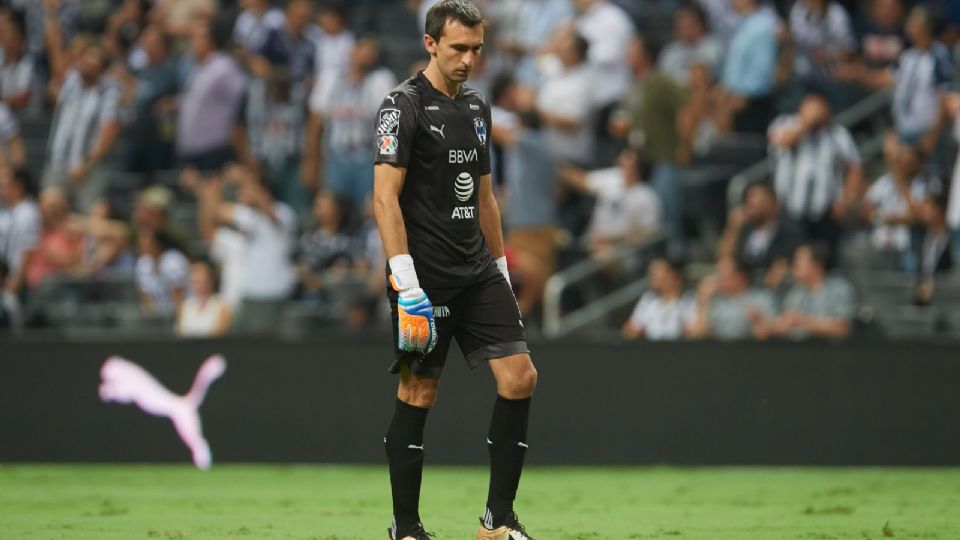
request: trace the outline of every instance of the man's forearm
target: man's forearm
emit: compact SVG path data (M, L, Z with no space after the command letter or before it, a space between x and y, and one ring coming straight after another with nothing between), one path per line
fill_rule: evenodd
M498 259L504 256L503 237L500 212L498 203L494 197L491 195L483 199L479 212L480 224L487 248L494 259Z
M86 167L90 168L102 161L112 147L118 136L120 130L119 125L112 123L103 128L98 138L91 151L88 155L85 161Z
M393 197L382 197L376 199L375 208L375 215L387 260L398 255L409 253L403 216L397 199Z

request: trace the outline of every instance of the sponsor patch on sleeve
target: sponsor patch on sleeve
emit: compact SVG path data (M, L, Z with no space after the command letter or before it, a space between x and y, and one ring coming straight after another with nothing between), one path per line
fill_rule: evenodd
M399 135L400 110L392 108L385 108L380 111L379 115L377 131L378 135Z
M378 137L378 147L380 155L395 155L397 150L398 144L397 137L393 135L382 135Z

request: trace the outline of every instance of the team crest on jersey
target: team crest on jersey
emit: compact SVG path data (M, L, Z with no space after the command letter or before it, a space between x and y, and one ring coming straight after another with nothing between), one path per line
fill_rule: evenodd
M378 137L378 143L379 153L382 155L392 155L396 154L398 143L397 138L392 135L385 135Z
M398 135L399 131L400 113L399 109L387 108L381 110L379 114L378 125L377 131L379 135Z
M487 128L486 124L484 120L480 118L474 118L474 124L475 132L478 138L482 145L486 145L487 139Z

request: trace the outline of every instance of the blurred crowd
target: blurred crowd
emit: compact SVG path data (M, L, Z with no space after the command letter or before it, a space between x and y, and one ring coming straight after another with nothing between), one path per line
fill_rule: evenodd
M623 248L663 241L665 247L652 261L628 270L651 284L622 328L624 336L653 339L846 337L855 329L857 290L838 268L850 252L879 271L897 272L912 285L916 305L933 303L938 277L951 270L960 252L960 189L951 190L960 118L957 67L960 55L960 3L948 0L477 0L489 23L484 53L469 82L492 103L494 179L503 214L509 265L523 315L537 319L548 277L576 260L612 261ZM383 323L384 260L369 202L373 182L374 116L385 93L426 65L421 26L434 0L0 0L0 329L49 325L51 305L63 301L64 284L132 283L139 315L170 321L186 337L272 331L292 305L329 311L338 325L361 327ZM744 189L739 206L723 209L722 233L711 241L692 225L685 179L690 170L711 165L716 146L729 140L760 141L773 173ZM877 91L890 93L889 126L875 167L863 162L857 135L833 118Z

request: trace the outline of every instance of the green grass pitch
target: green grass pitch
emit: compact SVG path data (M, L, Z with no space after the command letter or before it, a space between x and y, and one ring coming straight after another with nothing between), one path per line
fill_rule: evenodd
M960 539L960 469L650 468L531 468L525 473L517 508L522 519L538 540L717 539ZM0 466L0 539L130 540L135 539L216 539L383 540L389 520L388 483L384 467L218 465L204 473L182 466ZM486 471L482 468L427 467L424 480L421 515L437 539L472 540L486 494Z

